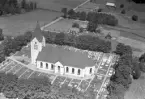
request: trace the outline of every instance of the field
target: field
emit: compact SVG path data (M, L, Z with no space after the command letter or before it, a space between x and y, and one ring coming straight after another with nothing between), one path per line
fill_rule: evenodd
M37 11L29 12L24 14L11 16L5 17L0 17L0 28L4 29L3 30L4 35L7 35L16 36L20 34L23 34L25 31L32 30L34 29L36 25L36 21L39 21L40 22L40 26L44 26L42 25L47 24L56 19L57 16L58 18L61 14L60 12L56 12L41 10L35 10Z
M87 0L40 0L42 1L38 0L33 0L31 1L36 1L38 3L38 7L40 8L49 9L55 11L61 11L62 8L68 8L69 9L74 8L80 4L86 1Z
M60 31L62 32L63 31L67 32L72 26L74 20L68 19L63 19L53 24L48 27L44 28L44 30L55 31L61 32Z

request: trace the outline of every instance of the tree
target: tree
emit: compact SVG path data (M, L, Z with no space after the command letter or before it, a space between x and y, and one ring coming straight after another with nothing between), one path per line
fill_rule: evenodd
M137 15L133 15L132 18L133 21L137 21L138 20L138 16Z
M64 44L64 40L65 34L63 33L58 33L55 38L55 43L59 45L63 45Z
M144 64L145 60L145 53L143 53L139 58L139 62L143 62Z
M25 9L26 7L26 0L22 0L21 3L21 8Z
M1 28L0 31L0 41L4 40L3 30Z
M97 24L93 23L94 22L89 22L88 25L87 30L91 32L95 32L97 27L98 27Z
M67 8L62 8L61 12L65 15L62 16L65 18L67 17Z
M69 18L74 19L76 19L76 12L72 9L68 10L68 12Z
M83 21L85 21L87 16L86 11L85 13L84 11L80 13L79 19Z
M121 3L120 8L124 8L124 4L122 4Z

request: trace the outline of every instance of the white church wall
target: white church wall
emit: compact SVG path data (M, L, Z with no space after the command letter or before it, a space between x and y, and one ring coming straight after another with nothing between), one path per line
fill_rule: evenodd
M64 74L64 67L60 62L56 62L55 64L56 68L55 66L55 72L57 73ZM60 71L58 67L60 66Z
M32 59L31 63L34 64L36 64L36 60L39 53L42 49L42 45L35 37L31 42L31 61ZM38 49L35 49L34 47L35 43L37 45Z
M85 71L84 69L85 73L85 76L90 76L94 74L95 70L95 66L91 67L85 67ZM90 69L92 69L91 71L90 73Z

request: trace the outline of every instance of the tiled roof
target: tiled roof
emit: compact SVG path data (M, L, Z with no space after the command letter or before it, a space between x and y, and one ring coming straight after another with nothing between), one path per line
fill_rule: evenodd
M37 20L37 24L35 29L33 33L32 31L32 39L36 37L38 41L40 41L41 42L43 38L43 36L40 25L39 24Z
M74 52L76 51L71 51L67 49L65 49L61 46L57 46L55 47L49 44L47 45L46 45L38 55L37 59L38 61L42 61L46 62L55 63L59 61L62 65L66 66L70 66L80 68L91 67L95 65L95 61L92 61L94 60L88 58L88 54L86 52L82 53L78 51Z

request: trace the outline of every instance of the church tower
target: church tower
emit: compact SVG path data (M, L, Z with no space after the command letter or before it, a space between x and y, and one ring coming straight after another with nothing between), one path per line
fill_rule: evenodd
M45 37L43 35L39 24L37 20L36 28L35 29L32 33L31 49L31 63L35 65L36 65L36 60L39 53L40 51L41 53L42 48L45 47Z

